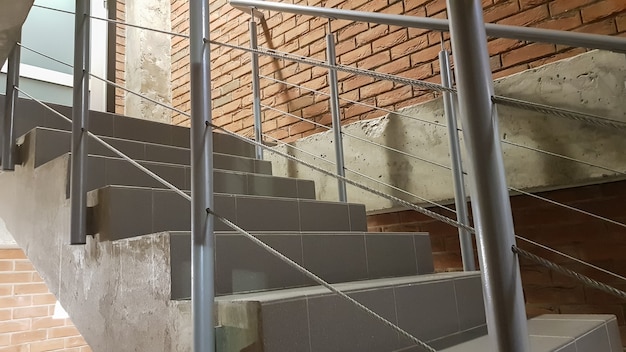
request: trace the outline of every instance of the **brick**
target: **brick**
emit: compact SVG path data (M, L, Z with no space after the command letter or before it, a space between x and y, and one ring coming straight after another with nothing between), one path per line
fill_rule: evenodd
M14 261L12 260L0 260L0 271L13 271L14 269Z
M539 23L537 27L541 28L559 30L570 30L579 26L582 25L582 21L579 11L570 11L558 17L554 17L547 21Z
M22 272L18 273L12 272L7 273L5 272L0 272L0 283L22 283L31 282L32 280L32 273L30 272Z
M57 350L64 349L64 347L71 347L67 346L64 339L54 339L52 340L48 340L34 343L30 344L30 352L37 352L52 351Z
M26 306L30 306L32 303L32 296L12 296L8 297L4 297L0 298L0 309L5 308L22 307Z
M73 326L67 326L63 327L55 327L48 330L48 336L51 338L67 337L78 336L80 335L80 332Z
M512 15L516 13L520 10L518 1L514 0L509 0L500 2L495 5L488 8L484 10L483 16L485 22L495 22Z
M27 259L24 253L21 249L0 249L0 259Z
M372 46L372 52L378 52L390 48L392 48L398 45L407 41L408 37L408 31L405 29L401 29L393 32L387 35L378 38L373 41Z
M371 45L366 45L356 48L355 50L351 51L339 56L338 62L345 65L349 65L354 63L362 59L371 55L372 54Z
M45 340L47 335L47 330L37 330L33 331L23 332L11 334L11 344L17 345L32 342Z
M19 319L21 320L16 320L6 321L0 322L0 333L20 332L23 331L30 329L30 319Z
M593 4L587 7L582 8L581 11L583 20L585 23L600 19L609 17L614 14L626 11L626 1L622 0L604 0L604 1Z
M618 32L625 32L626 30L626 14L625 14L616 18L616 21Z
M47 317L35 318L32 319L32 329L36 330L41 329L45 329L65 326L65 320L63 319L54 319L50 316Z
M429 18L430 17L446 9L446 1L444 0L434 0L426 4L425 9L426 7L426 14Z
M550 17L549 11L547 5L542 5L518 13L514 15L504 18L496 23L502 24L520 26L528 26Z
M417 37L395 46L390 49L391 59L394 60L400 57L415 53L424 48L428 46L428 40L426 35L422 35L424 36Z
M383 63L386 63L390 61L390 55L389 51L383 51L366 58L357 62L357 67L363 69L367 69L371 70L379 66Z
M412 97L412 87L408 86L402 86L402 87L392 90L382 94L378 94L376 97L376 105L380 107L384 107L388 106L393 105L399 102Z
M370 97L374 97L382 93L392 90L394 85L393 82L384 80L385 81L378 81L374 83L370 84L359 89L360 91L360 95L361 99L366 99Z
M360 33L367 31L369 28L368 24L363 22L357 22L342 29L337 32L337 37L339 41L340 42L341 42L352 37L354 37Z
M546 304L544 303L556 304L579 303L585 303L585 294L582 285L565 285L550 287L539 285L528 285L524 285L525 296L528 303L539 303Z
M527 62L536 59L553 54L556 50L555 46L551 44L537 44L535 43L501 54L502 64L503 67L509 67L519 63Z
M36 307L29 307L17 308L13 309L13 318L16 319L25 318L44 317L48 315L49 310L48 306L38 306Z
M378 72L390 74L396 74L405 71L411 67L410 57L405 56L378 67L376 71Z
M357 47L371 42L388 34L389 32L389 26L385 25L374 25L370 29L362 33L358 34L355 38Z
M574 31L577 32L608 35L615 34L617 29L616 26L615 21L612 17L598 22L591 23L575 29Z

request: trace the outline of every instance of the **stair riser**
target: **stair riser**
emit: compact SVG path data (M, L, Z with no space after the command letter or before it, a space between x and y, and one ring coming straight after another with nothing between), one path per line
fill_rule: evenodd
M310 234L254 234L259 239L329 282L333 283L390 277L406 276L432 273L433 267L430 240L428 234ZM317 284L273 256L243 236L236 234L218 234L216 236L216 294L225 295L240 292L260 291L312 285ZM172 300L191 297L191 241L189 233L173 233L170 238L172 269Z
M234 222L244 229L252 231L367 231L367 226L365 209L363 205L323 202L312 200L215 194L215 212ZM89 221L93 229L98 229L102 240L111 240L164 231L190 231L190 203L179 195L169 190L110 186L89 192L90 205L97 205ZM231 229L220 221L215 221L215 229L219 231L230 231Z
M247 330L248 336L258 335L257 341L238 341L234 339L225 343L240 344L232 347L241 348L255 344L258 348L254 351L271 352L298 351L303 352L339 352L350 351L369 352L392 351L408 351L412 343L381 323L337 296L327 293L308 292L302 288L302 294L288 298L280 297L269 300L262 298L256 301L252 295L228 296L218 300L219 324L226 330ZM457 336L470 329L484 331L485 323L480 276L476 275L460 279L422 282L355 289L343 288L353 298L423 341L429 342L438 349L446 344L447 339L456 340ZM250 312L247 317L249 325L245 327L231 325L231 317L243 311Z
M310 199L315 199L315 190L313 181L270 176L266 175L238 173L219 170L214 170L214 191L220 193ZM168 188L158 181L125 160L103 157L89 156L88 160L87 181L87 187L89 191L110 185L115 185L160 188ZM141 163L141 164L181 190L190 190L191 168L187 166L169 164ZM66 195L69 199L69 182ZM68 179L70 170L68 168Z
M89 122L89 130L98 135L158 144L189 148L190 144L189 128L102 112L90 111ZM15 120L15 136L21 136L36 127L43 127L67 131L71 130L71 125L58 116L44 108L34 101L27 99L19 99L16 109L16 114L21 117ZM221 133L213 133L214 145L222 147L231 154L255 158L255 147L234 137ZM70 119L72 115L70 107L53 104L48 104L54 109ZM0 109L4 106L4 96L0 94Z

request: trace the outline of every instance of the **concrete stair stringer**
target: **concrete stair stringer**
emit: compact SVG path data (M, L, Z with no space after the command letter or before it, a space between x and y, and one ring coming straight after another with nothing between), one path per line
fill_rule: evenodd
M29 164L18 166L14 172L0 174L0 217L4 220L9 231L34 265L49 288L67 311L75 325L94 351L190 351L191 332L190 327L191 316L189 302L170 300L170 282L169 235L161 233L114 241L102 241L88 237L87 245L69 246L70 202L65 196L65 188L68 158L62 156L36 169ZM140 343L137 336L143 336Z

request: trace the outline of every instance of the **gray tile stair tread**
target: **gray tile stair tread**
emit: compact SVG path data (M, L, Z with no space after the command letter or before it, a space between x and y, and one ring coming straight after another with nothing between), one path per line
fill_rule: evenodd
M546 314L528 320L528 326L530 343L532 352L561 352L577 351L575 345L580 342L582 337L587 336L591 332L599 328L601 329L616 319L614 315L592 314L588 315L578 314ZM485 335L478 338L470 340L443 350L441 352L483 352L490 351L489 341L488 336ZM610 346L611 349L603 349L598 347L601 343L606 341L591 341L594 351L598 352L621 351L621 346ZM607 333L603 331L601 336L609 338ZM591 350L587 351L578 350L578 352L591 352Z
M216 193L232 192L234 194L246 194L266 196L308 199L314 199L315 195L312 181L276 176L230 170L214 169ZM167 188L166 186L137 168L122 158L96 155L89 155L88 165L95 168L91 178L89 191L109 185L120 185L159 188ZM190 191L190 166L162 162L137 160L141 165L149 169L183 191ZM105 166L97 167L96 163L113 164L114 170L108 170ZM257 184L261 186L252 187Z
M123 139L114 137L100 137L135 160L162 162L174 164L190 165L190 148L155 143ZM33 136L41 138L47 137L53 141L53 145L48 145L44 148L35 148L35 168L65 153L70 151L71 135L69 131L60 130L43 127L36 127L20 137L18 141L23 141ZM258 160L245 156L232 154L218 146L214 150L214 164L217 168L232 169L236 171L242 171L267 174L271 174L271 165L268 161ZM103 156L118 157L111 151L94 140L90 140L90 153Z
M386 278L348 282L333 285L344 292L359 291L395 286L413 285L478 277L480 276L480 272L448 272L444 273L438 273L404 277ZM232 302L245 301L269 302L282 301L304 296L315 296L331 294L329 290L322 286L293 288L274 291L251 293L235 294L226 296L216 297L216 301Z

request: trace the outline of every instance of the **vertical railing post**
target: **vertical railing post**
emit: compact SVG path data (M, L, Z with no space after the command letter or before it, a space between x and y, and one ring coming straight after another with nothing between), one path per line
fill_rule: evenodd
M457 118L452 93L448 92L444 92L443 97L444 105L444 109L448 124L447 124L452 165L453 181L455 196L455 206L457 214L457 221L468 226L470 225L469 220L466 195L463 174L461 155L458 135ZM472 271L476 270L472 236L467 229L459 227L458 229L463 267L464 271ZM442 85L447 88L451 88L452 84L451 71L448 52L444 49L439 53L439 57L441 72Z
M262 125L261 112L260 89L258 53L251 53L252 77L253 107L254 125L255 141L258 143L262 143ZM257 24L255 20L254 10L251 13L251 18L249 23L250 37L250 45L252 49L257 49L258 46L257 41ZM263 159L263 149L260 145L256 145L256 159Z
M6 82L6 87L4 117L2 127L2 141L1 168L3 171L14 170L15 164L15 150L16 146L15 139L15 110L18 98L18 93L15 87L19 86L20 63L21 49L20 45L16 43L14 47L11 51L8 58L8 68Z
M515 243L513 222L500 142L497 115L491 100L493 88L481 2L480 0L447 0L450 22L451 38L455 60L455 71L464 138L470 161L469 173L472 187L472 205L477 238L489 335L492 343L490 350L506 352L529 352L529 344L526 317L518 258L512 251L512 247Z
M190 37L191 135L191 163L192 173L191 184L192 206L191 210L192 248L192 305L193 327L193 352L215 352L214 306L214 260L215 256L214 217L209 215L207 209L214 209L213 178L213 138L211 108L211 87L210 52L209 0L191 0L189 4L190 16Z
M343 151L343 145L341 127L339 98L338 87L337 70L331 67L328 74L328 83L330 90L330 107L332 118L332 122L336 159L336 171L339 176L345 177L345 163ZM327 52L327 60L330 66L336 66L335 38L331 30L330 22L329 20L328 28L328 32L326 36ZM338 179L338 193L339 201L343 202L347 202L346 181L342 179Z
M86 213L87 209L86 194L86 175L88 150L89 100L90 45L90 0L77 0L75 10L75 35L74 58L74 76L72 122L71 182L70 190L71 198L71 244L86 244Z

